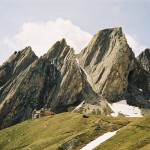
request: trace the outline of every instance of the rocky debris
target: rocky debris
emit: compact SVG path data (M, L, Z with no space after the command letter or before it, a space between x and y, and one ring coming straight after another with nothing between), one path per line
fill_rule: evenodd
M82 135L79 135L75 137L66 142L59 146L57 150L73 150L78 146L81 144L82 144ZM80 136L81 136L81 137L80 138Z
M80 64L92 79L92 83L91 85L95 91L101 95L105 98L110 102L115 102L120 100L127 99L128 103L134 105L142 107L150 107L148 100L150 96L150 77L148 73L142 68L141 68L132 51L132 50L127 43L125 36L122 31L122 28L118 28L106 29L98 32L93 38L85 49L83 49L79 55L77 55ZM141 93L138 89L143 90Z
M137 58L137 59L139 63L142 67L144 69L150 73L150 49L145 49Z
M100 125L99 124L95 124L94 126L94 130L101 130L102 129Z
M75 109L74 111L76 112L80 112L86 115L91 114L101 114L106 115L111 113L112 111L109 106L106 100L102 99L104 100L99 100L101 101L97 102L96 103L91 101L90 103L86 103L82 105L79 109Z
M35 61L27 68L23 71L10 82L1 92L0 99L1 99L0 110L0 124L1 128L3 128L17 123L25 120L31 118L32 112L34 109L49 108L54 112L57 113L68 111L69 107L75 107L83 101L87 103L94 103L92 102L98 103L100 96L92 90L92 89L86 78L86 76L82 70L77 62L73 49L68 46L64 38L62 40L55 43L52 47L46 54ZM108 105L104 105L107 107L103 109L107 109Z

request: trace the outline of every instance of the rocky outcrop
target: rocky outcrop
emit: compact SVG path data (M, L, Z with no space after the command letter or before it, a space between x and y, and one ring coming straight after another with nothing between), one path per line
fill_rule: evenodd
M118 101L123 99L127 99L129 104L137 105L143 107L149 108L150 106L148 101L149 97L150 85L150 79L149 75L146 71L141 68L139 64L135 58L134 54L128 44L124 34L123 33L121 28L113 28L111 29L107 29L100 31L95 35L86 48L82 50L78 57L80 64L91 77L91 84L94 90L104 97L110 102ZM139 90L142 89L142 92Z
M143 69L139 67L134 69L129 72L128 81L128 87L127 89L125 98L127 99L129 104L140 107L141 108L143 108L150 109L150 100L149 102L150 96L150 74L146 71Z
M1 95L0 100L1 98L0 111L0 124L1 128L3 128L17 123L25 120L31 118L32 111L35 109L46 108L51 108L52 112L58 113L67 111L71 108L76 106L82 102L89 103L94 105L99 104L100 107L104 106L101 113L108 114L109 110L107 111L108 106L106 102L100 101L100 96L92 90L90 85L87 80L83 70L80 67L75 57L74 50L67 45L67 44L64 38L63 40L56 42L52 47L46 54L35 61L27 68L23 71L10 83L1 91Z
M111 110L107 103L107 102L114 102L126 99L128 104L150 109L150 76L148 68L149 64L147 60L149 57L146 51L139 59L136 59L132 50L127 43L125 36L123 33L121 28L113 28L111 29L106 29L98 32L93 38L88 45L80 54L76 56L73 49L67 45L65 38L55 43L44 56L37 58L29 46L20 52L15 52L0 68L0 128L4 128L20 122L30 118L34 109L51 108L51 111L58 113L72 110L81 112L86 115L90 113L99 114L109 114Z
M137 58L137 59L139 63L142 67L144 69L150 73L150 49L145 49Z
M121 28L112 28L114 29L109 29L103 30L97 33L93 38L88 45L79 55L79 60L81 65L87 72L92 78L93 85L95 90L105 98L107 98L109 101L114 100L119 96L122 95L127 88L128 84L128 76L129 72L131 69L131 64L133 60L134 55L131 49L128 45L124 34L123 33Z
M138 57L137 60L135 59L132 69L133 70L130 70L128 77L128 87L127 91L128 99L129 104L138 106L142 108L145 108L150 109L150 100L149 102L150 96L150 74L148 70L149 66L150 67L148 62L149 54L148 50L144 50Z
M1 66L0 67L0 87L4 85L4 84L10 80L15 76L16 76L21 72L26 69L29 65L37 59L37 57L33 51L32 51L31 47L27 47L23 50L18 52L14 52L14 54Z

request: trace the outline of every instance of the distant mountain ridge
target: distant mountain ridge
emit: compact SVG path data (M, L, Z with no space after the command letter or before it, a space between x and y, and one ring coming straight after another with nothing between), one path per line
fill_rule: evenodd
M149 100L150 96L150 75L148 71L145 67L142 67L142 58L139 60L136 59L132 50L128 45L125 36L122 31L122 28L113 28L100 31L95 35L86 48L82 50L80 54L75 55L74 50L67 44L65 38L57 42L50 48L46 54L39 58L34 53L30 47L27 47L23 50L19 52L15 52L0 68L0 128L4 128L31 118L32 111L35 109L46 108L51 108L56 113L64 112L72 110L81 103L85 102L79 111L83 113L98 113L107 115L111 113L111 110L107 102L114 102L126 99L129 104L143 108L150 109L150 104ZM149 55L145 54L149 60ZM149 66L148 62L145 66Z

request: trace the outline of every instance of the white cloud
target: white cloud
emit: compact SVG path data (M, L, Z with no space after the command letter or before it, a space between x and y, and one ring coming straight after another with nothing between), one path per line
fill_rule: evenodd
M18 50L22 49L27 46L31 46L32 48L38 56L40 56L47 52L50 47L57 41L63 39L61 38L65 38L68 44L75 49L76 53L80 52L80 50L84 48L92 38L92 35L82 30L77 26L73 24L70 20L65 20L61 18L59 18L54 21L52 21L41 23L31 22L33 23L24 23L19 32L12 38L5 38L4 42L6 43L9 48L16 50Z
M137 37L134 35L132 35L126 34L127 41L130 47L131 47L135 54L135 56L137 56L147 47L143 45L142 45L138 42Z
M68 44L75 49L76 53L79 53L81 49L83 49L88 44L92 37L93 36L89 33L80 29L78 26L74 25L71 21L62 19L63 18L59 18L54 21L52 21L41 23L31 22L33 23L24 23L19 32L11 38L6 37L4 41L5 45L8 47L8 51L4 51L3 53L3 57L0 61L0 63L4 62L8 56L12 54L11 52L16 50L20 50L27 46L31 46L32 48L38 56L45 54L48 50L55 42L64 38L66 39ZM146 47L142 45L138 42L137 37L132 35L126 34L126 36L128 43L133 50L136 56L146 48Z

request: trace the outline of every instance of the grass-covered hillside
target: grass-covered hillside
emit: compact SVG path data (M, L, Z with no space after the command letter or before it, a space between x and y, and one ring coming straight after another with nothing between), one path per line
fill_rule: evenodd
M96 115L83 116L82 114L76 113L63 113L55 115L34 120L29 120L14 126L5 129L0 131L0 149L5 150L47 150L65 150L69 149L78 150L93 140L107 132L116 130L122 128L116 135L107 141L102 144L98 149L103 149L107 150L112 149L135 149L143 147L145 149L150 149L150 133L150 117L139 118L111 117Z
M138 119L134 121L125 127L120 130L113 138L109 139L105 142L100 145L96 150L131 150L150 150L150 116L147 116L140 119Z

